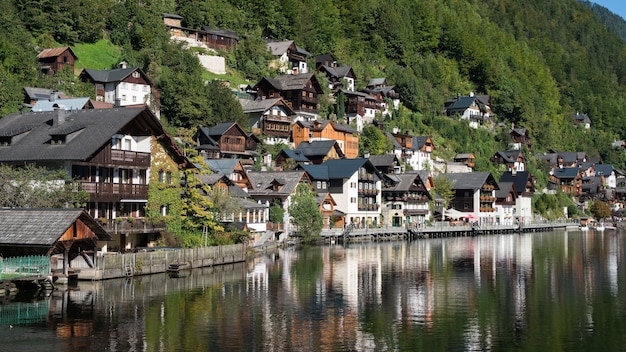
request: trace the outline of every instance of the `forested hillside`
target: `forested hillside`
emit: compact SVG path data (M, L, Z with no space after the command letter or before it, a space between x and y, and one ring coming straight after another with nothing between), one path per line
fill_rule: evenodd
M63 2L34 0L7 0L0 4L2 35L0 40L0 110L3 114L20 109L24 85L53 86L70 92L90 94L68 75L63 79L49 80L38 76L35 57L40 48L106 40L121 48L120 59L143 68L161 91L163 115L171 126L191 127L199 123L208 124L241 117L241 110L220 84L205 85L201 69L196 58L168 41L168 34L163 24L162 13L174 13L184 17L183 26L194 28L204 25L237 31L240 40L237 51L226 54L229 67L253 83L264 75L274 75L268 68L264 38L289 39L314 55L332 52L343 65L351 65L357 75L357 87L362 88L370 78L383 77L396 86L407 109L398 112L389 123L417 134L432 134L443 153L474 152L484 160L508 142L506 135L511 125L527 128L534 140L533 151L555 150L586 151L620 167L626 166L624 154L610 148L612 140L626 138L626 44L597 18L587 6L575 0L393 0L389 1L359 0L336 1L320 0L119 1L115 0L68 0ZM442 114L444 99L471 92L491 95L497 124L491 131L473 130L460 123L451 123ZM572 125L571 115L577 112L588 114L592 121L592 129L587 132ZM332 114L332 108L327 106L323 113Z

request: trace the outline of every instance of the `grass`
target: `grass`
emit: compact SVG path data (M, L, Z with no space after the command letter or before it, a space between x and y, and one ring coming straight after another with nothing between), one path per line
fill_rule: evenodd
M111 43L107 40L101 40L92 44L83 43L72 46L72 49L78 57L78 60L75 65L75 72L81 72L83 68L95 69L97 70L110 69L115 67L119 64L121 55L121 49Z

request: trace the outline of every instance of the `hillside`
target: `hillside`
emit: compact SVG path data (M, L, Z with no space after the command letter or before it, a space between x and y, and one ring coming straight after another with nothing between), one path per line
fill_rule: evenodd
M328 0L250 1L225 0L217 2L193 1L166 1L120 2L112 0L71 0L55 6L47 6L36 0L10 0L2 4L1 25L5 34L0 40L0 110L4 115L21 107L21 88L25 85L53 86L68 90L77 89L69 80L51 81L38 76L34 58L40 48L94 42L106 38L121 49L119 58L143 68L162 92L162 114L172 126L190 127L200 123L209 125L226 119L241 119L241 112L220 85L205 85L202 70L193 56L168 42L168 34L163 24L162 13L174 13L185 17L183 26L199 29L202 25L235 30L240 39L237 51L226 54L228 63L237 75L254 82L264 75L276 74L267 68L267 55L263 38L290 39L314 55L331 52L345 65L351 65L357 76L357 88L362 88L370 78L383 77L396 86L403 99L406 109L397 113L389 123L417 134L432 134L445 157L460 152L476 152L481 168L493 152L507 146L506 133L512 124L529 129L533 140L533 153L548 150L581 150L622 168L626 167L624 154L609 148L612 140L626 138L626 87L626 44L583 4L575 0L433 0L429 1L397 0L386 2L368 0L333 2ZM443 100L469 91L491 95L497 124L491 131L473 130L442 116ZM592 121L592 129L587 131L574 127L570 117L577 112L588 114ZM331 106L321 112L331 114Z

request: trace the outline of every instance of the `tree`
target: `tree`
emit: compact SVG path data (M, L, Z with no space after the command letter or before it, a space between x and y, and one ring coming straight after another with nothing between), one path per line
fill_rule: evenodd
M293 218L294 224L297 227L296 234L301 237L306 241L310 241L320 234L323 226L323 220L316 201L315 192L311 186L307 184L299 184L296 189L296 192L292 199L292 203L289 208L289 212Z
M589 210L594 217L595 219L599 220L610 217L611 213L611 209L609 205L602 201L598 200L594 201Z
M442 220L445 220L445 209L447 209L450 203L454 197L454 193L452 181L448 178L443 175L440 175L434 179L435 190L438 195L443 198L443 203Z
M64 169L56 170L51 170L31 164L28 164L20 168L15 168L5 165L0 165L0 203L0 207L13 208L52 208L83 207L89 199L89 195L84 191L75 191L79 186L72 180Z
M381 130L376 127L372 125L369 125L364 127L359 139L359 154L363 155L367 151L373 155L378 155L383 154L393 149L393 143Z

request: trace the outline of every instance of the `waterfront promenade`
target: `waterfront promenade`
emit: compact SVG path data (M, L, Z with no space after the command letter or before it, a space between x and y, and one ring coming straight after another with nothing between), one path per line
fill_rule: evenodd
M575 229L579 227L578 222L570 221L543 221L541 222L531 222L514 225L484 225L480 226L470 223L455 225L448 222L440 222L429 226L419 227L394 227L390 226L363 228L357 228L349 227L345 229L333 229L323 230L321 235L325 240L332 241L355 241L366 240L395 239L399 238L408 239L436 238L457 237L484 235L541 232L551 231L557 229Z

